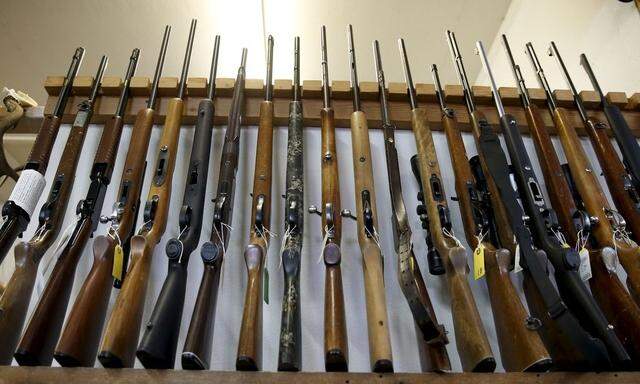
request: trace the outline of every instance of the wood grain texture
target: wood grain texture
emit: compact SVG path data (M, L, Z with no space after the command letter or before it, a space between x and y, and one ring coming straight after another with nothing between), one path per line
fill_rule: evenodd
M434 243L445 263L447 285L450 293L456 343L464 371L493 371L495 367L495 360L468 282L468 276L467 251L452 238L445 236L439 219L430 220L430 230ZM432 174L442 181L437 157L433 140L424 108L417 108L412 111L412 125L417 148L421 177L425 200L429 217L436 218L440 217L438 205L446 206L446 194L442 187L440 192L443 199L436 201L430 181Z
M389 331L385 293L382 256L380 248L375 237L377 233L369 233L365 226L364 218L365 214L363 193L368 190L370 208L372 215L373 229L378 228L375 189L373 176L370 143L366 117L363 112L357 111L352 114L351 121L352 148L355 185L355 199L358 234L358 238L363 260L365 295L367 314L367 321L371 367L374 372L380 371L385 372L393 370L393 361Z

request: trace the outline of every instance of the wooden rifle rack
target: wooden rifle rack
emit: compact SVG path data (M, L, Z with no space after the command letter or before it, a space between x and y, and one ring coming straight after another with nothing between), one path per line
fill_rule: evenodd
M106 76L103 81L92 122L102 124L114 113L122 86L122 78ZM318 127L320 123L320 110L322 106L322 83L317 80L304 80L302 86L302 96L304 107L305 126ZM410 110L405 84L390 82L389 86L389 101L391 119L401 129L410 129ZM331 86L332 104L335 111L336 127L348 127L352 111L351 90L349 81L333 81ZM609 92L606 96L610 102L620 107L636 137L640 137L640 92L629 97L623 92ZM198 102L206 95L207 78L193 77L187 80L186 108L183 119L184 125L195 125ZM378 98L378 86L376 82L360 82L360 88L363 110L367 116L370 128L381 128L381 119ZM274 123L279 126L287 126L289 102L292 96L292 80L274 80ZM131 82L131 97L124 117L125 123L132 124L137 111L144 107L152 85L148 77L134 77ZM215 114L215 125L226 125L235 79L219 77L216 81ZM247 79L245 91L246 100L245 125L256 125L259 120L259 104L264 95L264 81L259 79ZM418 99L428 112L428 118L433 130L441 130L441 111L436 99L434 84L417 83L416 90ZM63 118L64 123L72 123L78 105L89 93L93 78L89 76L77 76L73 84L73 91ZM470 131L469 118L464 104L462 87L458 85L445 85L445 98L449 107L455 110L462 131ZM164 121L168 100L178 94L178 77L163 77L159 82L156 121L159 125ZM501 87L500 91L506 111L516 117L523 133L528 133L527 123L517 90L513 87ZM477 109L484 112L492 125L498 126L498 115L493 103L490 87L473 86ZM558 105L568 109L570 122L580 135L586 135L582 122L574 106L570 90L555 90ZM54 107L63 82L63 76L47 76L44 86L49 96L45 104L44 115L50 114ZM556 132L550 115L547 111L544 90L532 87L529 91L532 102L540 106L544 123L551 134L555 136ZM604 122L605 116L601 110L597 94L593 91L581 91L581 95L586 108ZM13 132L35 133L38 128L31 125L23 130L19 128Z

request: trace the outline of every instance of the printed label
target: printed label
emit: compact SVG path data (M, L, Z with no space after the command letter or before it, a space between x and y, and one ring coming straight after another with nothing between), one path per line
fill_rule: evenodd
M22 171L16 184L8 200L13 202L24 210L30 217L34 211L37 203L44 189L46 183L44 176L37 171L31 169L27 169Z

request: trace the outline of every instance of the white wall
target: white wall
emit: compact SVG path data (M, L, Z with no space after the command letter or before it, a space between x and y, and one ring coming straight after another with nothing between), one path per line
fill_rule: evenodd
M498 33L493 40L484 41L486 49L490 46L489 59L495 79L500 86L516 86L501 41L501 34L507 34L516 62L522 67L523 74L529 87L538 87L537 80L524 49L525 43L531 41L535 48L551 87L568 89L554 58L547 56L546 52L551 40L555 41L576 86L579 90L592 89L588 78L579 63L579 55L585 52L604 91L626 91L629 97L632 93L640 92L640 78L638 70L640 66L640 15L634 3L626 3L610 0L565 0L561 1L547 0L513 0ZM476 83L488 85L488 78L482 69ZM479 61L469 52L466 56L475 61Z

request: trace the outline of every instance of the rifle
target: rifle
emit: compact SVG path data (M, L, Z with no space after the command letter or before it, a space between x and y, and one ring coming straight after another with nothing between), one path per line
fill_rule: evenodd
M640 188L640 146L637 141L625 119L619 107L609 102L605 96L598 82L587 58L584 53L580 55L580 62L583 67L600 99L600 102L607 120L622 154L623 162L628 173L636 190Z
M377 230L377 212L372 168L371 163L371 153L366 116L361 108L352 25L348 26L348 36L351 77L351 85L353 97L353 112L350 119L351 127L355 188L356 216L352 215L350 211L344 209L340 215L357 221L358 235L358 241L362 255L367 321L371 368L373 372L393 372L392 354L387 315L383 273L384 263Z
M89 98L81 103L72 126L46 202L41 208L39 215L39 226L31 240L18 244L14 249L16 269L7 285L0 301L0 337L3 341L0 354L1 360L4 364L10 364L11 358L21 333L36 277L39 263L47 251L54 243L60 231L74 180L78 161L92 114L104 71L108 61L107 57L103 56L94 80ZM44 364L48 362L36 359L29 355L23 356L19 349L15 357L20 365L29 365Z
M506 249L500 247L494 215L486 180L476 159L475 172L468 160L462 136L458 128L454 111L446 106L436 65L432 65L432 73L436 87L436 95L442 111L442 122L449 146L455 177L456 192L463 220L467 241L475 251L475 253L483 253L484 265L479 266L486 269L486 279L503 366L507 372L528 371L548 371L551 365L551 359L539 335L532 328L525 326L529 315L519 298L511 279L509 271L512 261L511 253ZM479 177L480 183L476 182Z
M559 107L544 74L531 43L527 43L527 50L540 84L545 91L549 109L555 122L568 163L564 183L569 191L564 203L560 205L559 211L575 210L575 201L580 201L581 211L577 216L579 225L569 227L569 231L574 239L579 238L580 244L592 245L589 258L593 276L589 280L592 293L605 315L611 322L616 333L635 362L640 344L640 333L635 331L640 328L640 309L624 288L615 271L615 261L616 253L628 270L627 283L632 292L634 285L634 269L639 271L632 261L637 259L640 251L635 243L614 237L614 233L624 233L624 226L618 221L612 220L608 212L612 212L574 129L568 124L567 111ZM593 234L591 244L585 239ZM527 93L522 80L523 92ZM574 183L568 182L569 177ZM543 126L534 129L544 129Z
M186 82L196 25L196 20L192 19L182 70L177 97L170 99L167 108L166 118L159 144L154 172L143 214L144 222L137 235L132 237L130 248L131 267L120 291L106 327L98 358L103 366L110 368L133 366L142 318L153 252L165 231L171 193L171 187L183 111L183 98L186 88Z
M49 162L49 158L55 142L66 106L71 94L73 82L80 66L85 52L84 48L80 47L75 51L52 114L45 116L26 163L8 199L2 207L2 216L3 222L0 228L0 264L2 262L18 237L22 235L28 224L45 187L44 176Z
M121 179L112 215L99 217L101 223L112 222L106 235L98 236L93 243L94 262L80 290L67 320L54 354L55 359L63 366L73 366L94 367L99 341L102 333L112 287L120 288L126 270L130 239L135 235L135 224L140 206L140 198L146 165L145 159L153 125L155 99L171 28L166 26L155 72L151 94L146 107L139 111L134 123ZM111 120L122 119L126 106L124 89L116 114Z
M563 294L569 308L578 315L584 329L591 332L606 348L614 367L626 367L630 362L630 358L610 325L581 280L578 271L580 260L578 252L570 247L564 247L558 239L559 227L553 210L546 205L540 187L528 156L515 118L511 115L506 114L486 56L482 42L478 41L476 45L483 65L488 73L495 103L500 119L500 125L503 132L512 164L522 204L530 223L529 228L533 238L543 251L554 267L556 283ZM559 297L556 305L559 311L566 312L566 307ZM549 289L549 291L540 290L544 299L549 300L549 295L556 294ZM553 315L557 309L550 307L547 314ZM531 246L525 242L519 241L520 247ZM481 146L488 142L487 138L479 140ZM487 145L482 151L486 153Z
M136 48L132 53L125 77L124 84L116 114L105 125L89 176L90 184L85 199L80 200L76 208L77 221L70 236L59 245L57 254L58 258L19 345L18 352L21 360L37 365L50 365L55 347L62 327L69 300L77 266L89 238L97 228L106 190L110 182L123 126L122 116L126 107L129 84L136 69L140 51Z
M416 97L409 97L412 119L412 125L418 153L417 161L422 189L430 225L432 239L444 263L446 282L451 296L451 307L457 346L464 371L483 372L494 372L496 364L468 280L468 268L466 250L454 236L450 216L434 143L428 122L426 109L418 106ZM409 64L401 42L403 65L408 92L415 92L411 79Z
M267 67L265 91L265 98L260 105L260 118L256 148L256 156L254 174L252 214L249 243L243 252L248 275L247 287L245 293L244 307L236 361L236 369L243 371L255 371L260 369L261 363L262 335L262 298L263 272L265 276L264 284L268 285L268 271L265 263L268 250L270 231L270 220L273 128L272 76L273 54L273 36L268 36Z
M198 107L198 118L196 122L182 207L180 211L179 222L180 235L168 241L165 248L168 260L168 272L150 318L146 324L146 328L136 354L145 368L158 369L173 369L174 365L186 289L188 264L191 253L197 248L201 230L207 181L208 165L210 156L214 110L215 85L220 37L216 35L214 45L207 97L201 100Z
M301 100L300 75L300 38L295 36L294 45L294 65L293 98L289 106L289 119L287 153L285 220L285 236L283 240L282 262L284 274L284 287L278 360L278 371L299 371L301 367L301 326L300 303L300 262L303 239L304 170L303 155L304 146L303 121L303 108Z
M423 341L422 345L427 355L427 371L443 372L452 370L446 348L448 341L444 326L439 324L418 265L411 243L411 230L402 193L402 188L397 150L395 144L395 133L396 127L390 119L385 80L378 40L374 44L375 67L377 75L380 107L384 137L387 171L393 216L392 221L394 232L394 246L398 261L398 279ZM369 156L368 132L364 131L360 132L353 132L365 136L366 145L364 149ZM360 111L359 98L354 93L354 110ZM353 88L357 90L357 79L354 79ZM354 151L354 167L356 167L356 155ZM355 57L353 73L355 77Z
M217 193L214 199L214 209L212 231L210 241L203 244L201 248L201 255L204 265L204 270L185 343L182 355L182 368L187 369L208 369L211 356L211 347L221 269L230 235L230 226L232 219L235 182L240 146L240 132L244 111L245 67L246 63L247 49L243 47L241 63L235 82L234 90L221 157Z
M340 204L339 179L335 141L335 134L334 111L331 105L329 84L326 39L326 26L321 27L321 40L323 96L323 107L320 112L321 118L321 164L322 186L322 209L312 205L308 208L309 213L314 213L322 217L323 238L326 238L326 243L322 252L325 268L324 320L324 354L326 371L348 371L348 344L341 270L341 251L340 246L342 234Z

